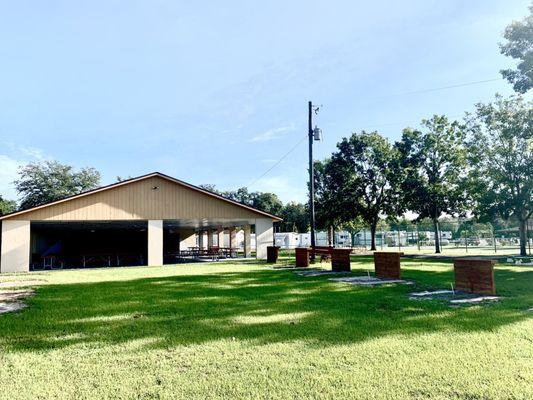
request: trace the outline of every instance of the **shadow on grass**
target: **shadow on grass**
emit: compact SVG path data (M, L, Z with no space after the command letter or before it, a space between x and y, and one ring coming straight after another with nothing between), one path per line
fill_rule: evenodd
M17 351L50 350L80 343L123 344L139 339L148 348L163 348L175 345L197 344L222 339L250 340L260 344L301 340L317 346L351 343L391 335L414 335L442 331L489 331L531 317L525 310L532 299L533 271L519 272L501 269L496 273L501 295L513 296L493 306L453 309L439 302L409 301L407 293L413 290L412 286L393 286L374 288L352 286L328 281L326 277L310 278L299 277L291 271L266 269L262 270L212 274L171 276L124 281L41 286L38 290L38 295L30 300L30 308L23 312L0 317L0 345L4 350ZM404 273L405 278L417 281L419 289L439 285L444 288L453 278L451 268L440 271L416 269L407 269ZM359 268L354 274L363 274L367 270Z

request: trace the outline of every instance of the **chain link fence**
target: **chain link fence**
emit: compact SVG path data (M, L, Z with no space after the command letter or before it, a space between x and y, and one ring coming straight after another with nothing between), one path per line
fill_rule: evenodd
M441 254L450 256L473 255L488 256L492 255L505 256L517 256L520 252L519 232L517 224L504 224L500 221L488 223L478 223L468 219L462 220L461 219L439 221L438 234ZM375 240L376 250L398 250L408 254L432 254L436 253L435 227L431 221L424 221L417 223L404 221L397 223L380 223L377 228ZM370 226L361 226L352 230L336 229L332 237L331 232L318 230L316 234L316 246L334 245L338 247L351 247L360 252L370 251L372 242ZM283 249L289 249L297 247L310 245L310 233L276 232L276 244ZM533 221L529 221L527 232L528 242L526 248L529 255L533 255Z

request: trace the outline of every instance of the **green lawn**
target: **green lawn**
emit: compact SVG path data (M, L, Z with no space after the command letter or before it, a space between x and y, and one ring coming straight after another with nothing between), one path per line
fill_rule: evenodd
M0 276L0 280L26 279L43 280L28 308L20 313L0 315L0 399L165 398L279 398L474 399L533 399L533 311L533 267L498 267L496 272L497 290L505 299L496 305L457 308L435 301L410 301L407 296L413 286L359 287L328 281L326 277L302 278L287 270L274 270L265 264L236 262L149 268L100 269ZM403 260L404 276L417 282L416 288L448 288L453 278L451 264L435 260ZM370 257L356 257L352 265L356 274L365 274L372 265Z

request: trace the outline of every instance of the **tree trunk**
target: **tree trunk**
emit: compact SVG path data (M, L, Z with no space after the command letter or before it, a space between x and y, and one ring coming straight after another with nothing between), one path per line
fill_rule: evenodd
M371 251L376 251L376 237L377 223L372 223L371 226Z
M519 229L520 249L520 256L527 256L527 252L526 248L527 242L527 220L524 219L519 221Z
M441 253L440 244L439 225L439 223L438 219L434 218L433 221L434 226L435 246L435 252L436 254L440 254Z
M328 244L329 246L333 246L333 233L334 229L332 225L331 225L328 230Z

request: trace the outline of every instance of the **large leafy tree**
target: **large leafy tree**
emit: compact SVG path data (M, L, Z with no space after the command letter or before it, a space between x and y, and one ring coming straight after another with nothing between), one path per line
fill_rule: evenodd
M21 197L20 209L25 209L60 199L92 189L100 185L100 173L93 168L84 168L77 172L70 166L62 164L56 161L46 161L42 163L31 163L21 168L19 172L19 179L14 182L17 190Z
M360 133L353 133L350 138L345 138L337 145L338 149L331 157L330 168L335 171L330 174L333 178L333 195L336 199L340 214L339 217L343 223L359 219L370 225L371 235L371 250L376 250L375 236L378 223L381 216L395 217L403 212L400 194L400 186L403 178L400 166L398 150L388 142L388 140L376 132L368 133L364 131Z
M521 21L514 21L507 27L504 33L504 38L508 41L500 46L501 53L505 55L513 58L519 61L515 69L509 69L501 71L503 76L513 85L515 91L519 93L524 93L533 87L533 3L530 7L530 15Z
M351 241L352 247L353 245L354 247L356 234L365 228L365 224L364 223L360 218L358 218L342 223L342 224L341 228L349 232L350 233Z
M230 190L221 192L220 194L225 197L238 202L251 206L253 205L253 198L260 192L249 192L246 187L242 187L235 190Z
M323 161L314 161L314 178L315 200L315 216L316 228L328 231L328 240L331 245L333 241L333 234L336 228L349 219L347 210L343 204L342 187L341 171L337 169L331 159L326 159Z
M0 196L0 216L16 211L17 206L15 201L11 200L7 200Z
M433 223L435 234L435 252L440 254L439 218L444 214L452 215L463 213L467 208L466 179L467 164L465 143L466 135L466 130L465 126L456 121L450 123L445 116L434 115L431 119L422 121L423 130L407 128L403 132L402 139L396 146L402 157L402 163L406 176L402 183L403 189L404 202L408 209L418 214L417 221L429 217Z
M227 198L255 208L271 214L278 215L282 212L283 204L276 194L267 192L249 192L246 187L242 187L236 190L219 191L214 184L201 184L199 187Z
M295 202L288 202L283 208L280 215L283 220L281 224L281 229L284 231L293 232L295 231L301 233L307 232L309 228L309 217L308 208L303 204Z
M274 215L280 215L283 208L283 204L276 194L271 193L267 192L255 192L252 197L251 204L254 208L261 210Z
M497 96L493 103L476 105L476 115L469 120L473 133L471 144L471 161L473 165L470 175L472 180L476 203L475 213L482 219L492 219L500 217L506 220L515 219L519 222L520 244L520 255L526 255L527 232L526 228L528 219L533 216L533 101L525 101L519 96L512 96L508 98Z

